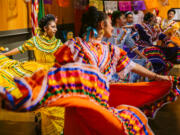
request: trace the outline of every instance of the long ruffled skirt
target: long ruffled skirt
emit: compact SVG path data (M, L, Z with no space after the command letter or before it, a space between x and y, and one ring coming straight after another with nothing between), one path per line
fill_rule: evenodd
M152 135L153 133L149 127L148 122L146 117L138 108L126 105L121 105L116 108L112 108L108 106L109 94L109 86L105 76L100 73L97 68L90 65L83 65L78 63L74 63L63 66L60 68L53 68L47 73L42 70L38 71L31 77L27 77L19 79L15 79L16 84L22 94L22 97L18 98L13 97L5 88L1 88L0 92L8 104L9 109L16 110L34 110L38 108L43 107L61 106L66 108L64 134L67 135L75 134L79 135L84 134L100 134L104 135L108 134L112 134L147 135ZM77 127L80 128L77 131Z
M32 76L33 73L41 69L48 70L52 64L40 64L34 61L18 62L20 61L10 59L7 57L3 55L0 55L0 86L5 88L9 93L11 95L17 99L18 99L24 96L17 86L14 80L15 77L22 78L20 77L30 76L28 77ZM56 107L47 108L49 107L45 108L42 108L36 111L36 113L39 113L40 111L42 118L42 128L41 126L42 131L41 131L43 135L49 134L53 135L60 134L64 126L64 108Z
M141 45L143 43L137 43L139 44L138 46L138 50L144 54L151 63L154 70L154 72L161 74L168 74L168 73L171 69L173 67L173 63L171 61L172 59L167 58L169 57L163 48L154 46L149 46L149 47ZM124 47L124 48L127 52L128 53L128 57L133 58L131 59L135 59L138 58L137 54L133 52L129 51L131 50L125 46ZM169 52L178 53L175 48L174 49L170 49ZM177 59L178 61L178 58Z

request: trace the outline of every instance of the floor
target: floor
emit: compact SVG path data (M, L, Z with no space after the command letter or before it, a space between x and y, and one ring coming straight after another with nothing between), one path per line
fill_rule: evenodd
M180 98L176 101L174 102L166 105L162 108L160 110L157 114L154 120L149 120L149 123L151 127L155 134L156 135L180 135ZM179 65L174 65L174 66L170 73L171 75L175 75L179 76L180 74L180 65L178 64Z
M36 135L36 131L35 114L33 113L18 113L9 111L1 110L0 111L0 135Z
M0 135L36 135L35 128L35 124L32 122L20 122L4 121L0 121Z
M151 127L155 134L156 135L180 135L180 99L175 102L167 105L162 108L157 114L156 118L153 120L149 120L149 123Z

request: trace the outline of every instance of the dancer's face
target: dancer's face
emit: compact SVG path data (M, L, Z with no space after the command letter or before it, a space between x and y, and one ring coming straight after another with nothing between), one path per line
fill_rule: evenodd
M170 13L169 11L168 18L169 20L173 19L175 15L175 13L171 11Z
M123 26L126 25L127 21L125 17L125 15L122 15L119 19L119 26Z
M113 30L112 22L110 17L107 17L106 22L105 20L106 24L105 22L104 33L104 37L110 38L112 36Z
M57 27L55 21L51 21L50 20L49 25L44 28L46 33L47 33L47 36L51 38L54 36L55 36L55 35L57 31Z
M133 14L129 14L127 17L127 22L129 23L133 23Z
M150 23L149 24L153 26L157 23L157 20L155 16L154 15L151 19Z

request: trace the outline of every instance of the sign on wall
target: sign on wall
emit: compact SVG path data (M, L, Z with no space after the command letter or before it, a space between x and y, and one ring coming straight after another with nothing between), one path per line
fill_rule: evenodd
M174 8L174 9L176 12L174 19L176 21L180 21L180 8Z
M105 11L107 13L111 13L118 10L118 6L117 1L104 1Z

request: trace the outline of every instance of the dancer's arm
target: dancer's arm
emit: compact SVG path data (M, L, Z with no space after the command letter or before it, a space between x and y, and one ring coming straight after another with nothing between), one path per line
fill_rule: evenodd
M147 77L150 79L158 81L162 80L165 81L169 81L169 77L167 76L159 75L151 71L150 71L142 66L138 64L131 61L127 56L127 52L126 52L123 50L119 48L115 48L117 47L114 48L117 50L119 49L120 54L119 59L117 63L116 70L116 71L119 75L120 76L125 77L123 76L127 76L125 75L130 72L134 72L142 76ZM117 52L119 51L117 51L115 51ZM116 53L118 54L119 54L119 53Z
M150 71L142 66L138 64L134 64L136 65L132 68L132 72L134 72L142 76L147 77L150 79L157 80L158 81L162 80L165 81L169 81L169 77L167 76L159 75L151 71Z
M124 28L134 28L134 25L126 25L124 26L122 27Z
M132 38L130 33L129 32L127 38L126 36L125 44L129 47L131 51L135 52L136 54L142 58L147 59L138 49L138 48L135 43L133 39L134 38Z
M135 49L134 52L142 58L147 59L147 57L146 57L137 49Z
M3 54L3 55L8 56L16 55L16 54L20 53L19 49L18 48L14 48L14 49L8 52L4 53Z
M15 48L12 50L8 52L3 54L3 55L8 56L10 56L15 55L19 53L23 53L29 50L33 50L34 46L35 47L34 43L33 38L30 39L24 42L24 44L16 48Z
M8 56L16 55L16 54L20 53L24 53L24 52L29 50L33 50L34 46L34 43L33 38L30 39L24 42L24 44L16 48L15 48L8 52L4 53L3 54L3 55Z

